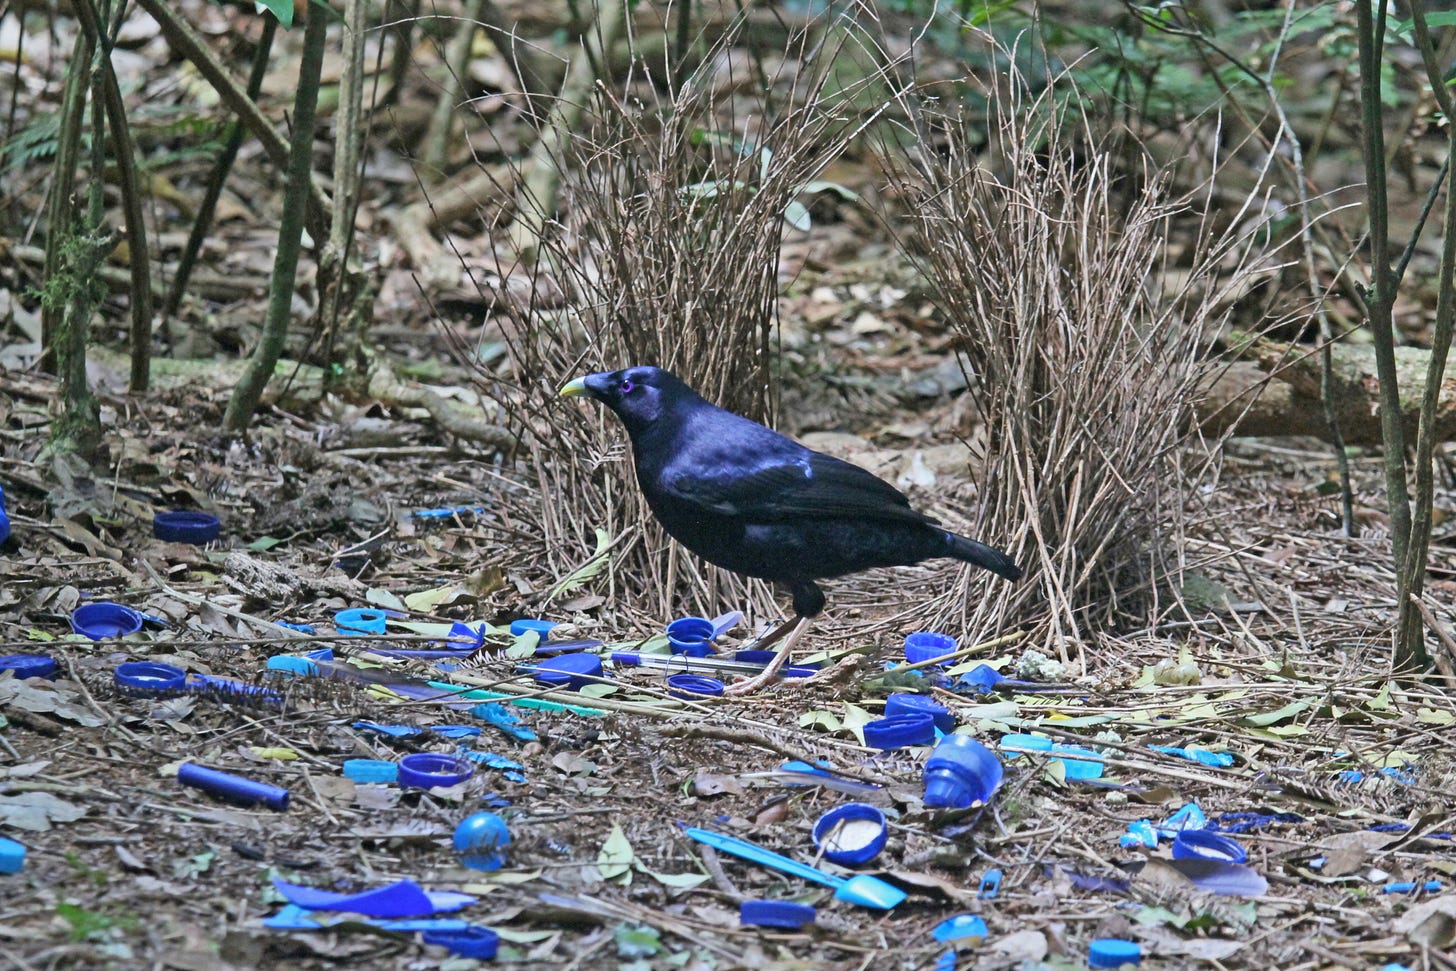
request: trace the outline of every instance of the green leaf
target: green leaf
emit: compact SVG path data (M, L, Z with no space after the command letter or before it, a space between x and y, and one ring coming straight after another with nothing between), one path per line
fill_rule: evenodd
M613 935L619 957L630 960L654 956L662 949L662 945L659 932L652 926L625 923L615 927Z
M398 596L391 592L383 589L370 587L366 590L365 597L366 601L374 606L386 609L403 611L407 609Z
M1238 720L1240 724L1253 727L1268 727L1294 717L1308 709L1311 705L1311 701L1299 701L1290 703L1276 710L1247 716Z
M817 194L825 192L832 192L838 195L844 200L853 202L861 200L859 194L843 185L832 181L824 180L814 180L804 184L796 191L800 194Z
M600 850L596 865L603 878L609 880L615 879L628 874L636 861L634 850L622 830L619 824L614 822L611 832Z
M517 661L526 659L535 655L537 647L540 641L540 632L535 630L527 630L516 636L512 644L503 654L507 659Z
M833 713L826 710L814 710L800 715L796 724L803 728L815 728L831 732L837 731L841 726L841 720Z
M784 220L794 229L806 232L811 228L812 222L811 215L807 207L796 201L790 201L785 207L783 214Z
M260 13L266 11L272 13L282 27L290 29L293 22L295 8L293 0L255 0L255 9Z
M662 873L646 867L638 863L635 868L640 872L656 880L666 886L678 889L690 889L707 881L711 878L704 874L691 873L671 874Z
M556 585L549 593L546 599L552 599L580 587L604 571L611 561L607 554L614 542L606 531L599 528L595 530L596 540L596 548L590 558L581 566Z

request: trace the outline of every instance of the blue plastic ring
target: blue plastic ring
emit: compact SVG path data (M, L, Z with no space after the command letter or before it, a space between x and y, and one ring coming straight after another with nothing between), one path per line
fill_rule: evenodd
M1172 847L1172 856L1176 859L1200 859L1239 864L1246 862L1248 858L1247 850L1237 841L1223 834L1205 829L1183 830L1175 835Z

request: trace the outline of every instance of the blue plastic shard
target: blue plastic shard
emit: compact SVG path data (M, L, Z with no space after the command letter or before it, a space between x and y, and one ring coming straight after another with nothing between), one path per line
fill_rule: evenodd
M497 702L488 702L475 705L470 709L470 713L513 737L523 741L536 740L538 736L535 732L521 724L519 719L503 705Z
M424 729L405 725L379 723L365 720L353 723L354 728L370 731L396 738L402 738L424 733Z
M1149 820L1145 819L1128 823L1127 832L1119 838L1119 846L1127 848L1142 846L1151 848L1155 848L1158 844L1158 833Z
M1171 838L1181 831L1191 829L1208 829L1207 817L1196 803L1187 803L1175 812L1163 823L1155 826L1160 835L1166 838Z
M980 916L969 914L959 914L943 920L932 931L932 935L936 941L943 943L964 940L968 938L986 938L989 933L986 923Z
M430 731L447 738L456 739L476 737L482 734L482 730L479 726L457 725L442 725L432 726Z
M1234 756L1227 752L1216 752L1196 747L1185 747L1150 745L1150 749L1166 754L1178 756L1211 767L1228 767L1234 763Z
M989 869L982 876L978 893L978 897L985 899L996 899L1003 879L1003 872L999 869Z
M451 892L426 892L414 881L406 879L386 886L350 894L332 892L290 883L275 877L272 884L291 903L309 910L345 911L371 917L417 917L458 910L475 903L477 898L466 894Z

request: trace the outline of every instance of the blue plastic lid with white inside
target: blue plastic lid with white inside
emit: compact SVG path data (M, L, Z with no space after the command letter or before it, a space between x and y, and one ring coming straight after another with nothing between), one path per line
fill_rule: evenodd
M539 634L539 641L543 643L547 641L553 628L559 626L559 622L550 621L536 618L521 618L510 622L509 631L513 637L518 637L533 631Z
M740 905L740 924L790 929L796 930L815 921L817 914L814 906L790 901L762 900L744 900Z
M1203 859L1238 864L1246 862L1248 858L1247 850L1236 840L1223 834L1205 829L1180 830L1175 836L1172 847L1172 855L1174 859Z
M114 669L113 679L115 686L124 693L136 695L181 692L186 688L186 673L181 667L155 662L125 662Z
M466 781L473 775L474 769L468 761L454 756L436 753L423 752L406 755L398 761L398 783L403 788L417 788L421 789L448 788Z
M881 810L867 803L849 803L830 810L819 817L812 831L813 844L822 852L825 858L840 865L855 866L868 862L883 850L888 836L886 818Z
M493 960L498 953L499 937L495 931L476 925L470 925L462 929L424 930L421 941L426 944L446 947L453 955L463 958L479 960Z
M666 680L671 697L682 700L699 700L705 697L715 697L723 695L726 686L721 680L711 677L686 673L670 675Z

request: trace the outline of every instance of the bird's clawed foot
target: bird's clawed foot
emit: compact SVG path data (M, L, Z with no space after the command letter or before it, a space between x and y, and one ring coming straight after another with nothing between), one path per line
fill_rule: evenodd
M794 644L809 626L809 619L801 615L797 615L769 634L756 645L759 650L783 638L783 644L779 646L774 657L762 672L747 680L738 682L726 688L724 694L736 696L744 696L749 695L777 679L780 671L788 659Z

